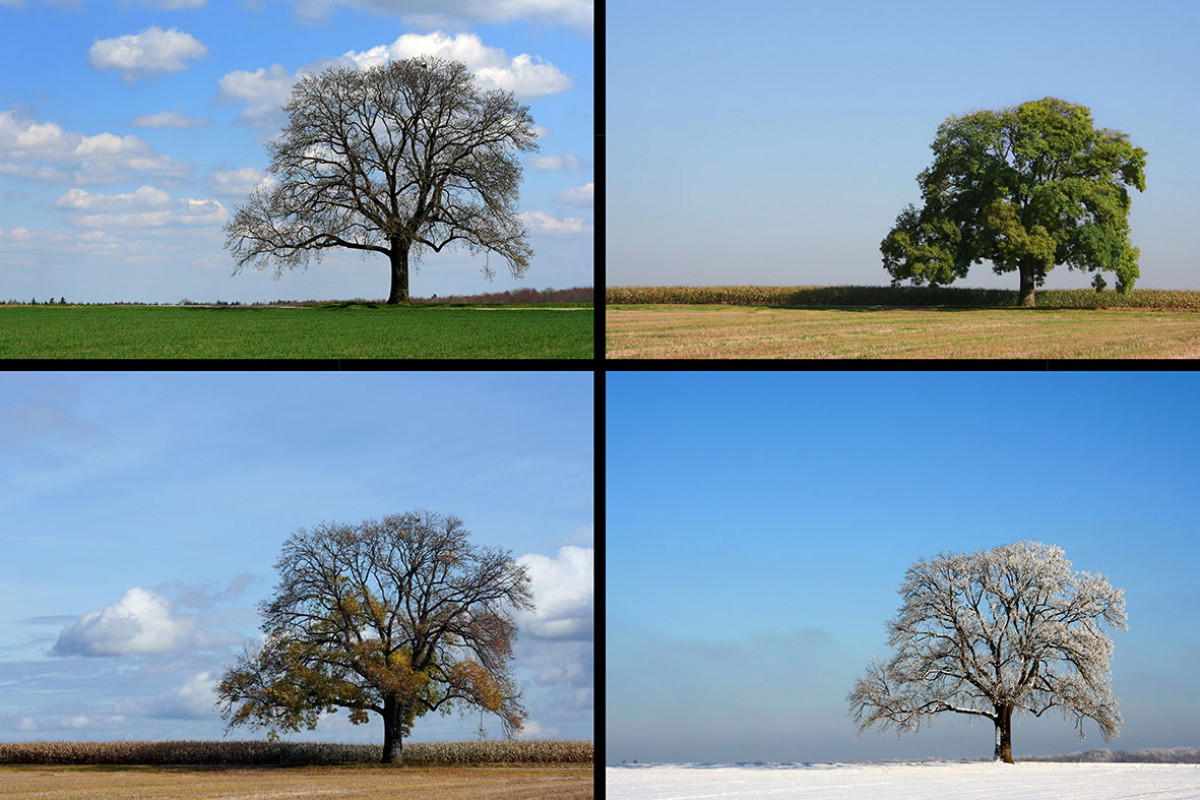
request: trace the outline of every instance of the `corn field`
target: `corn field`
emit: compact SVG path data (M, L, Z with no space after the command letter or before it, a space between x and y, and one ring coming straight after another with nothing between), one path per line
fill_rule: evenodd
M745 306L940 306L967 308L1000 308L1017 306L1018 291L941 287L838 286L810 287L724 286L720 287L610 287L606 289L606 304L717 304ZM1040 290L1036 292L1037 306L1045 308L1117 308L1200 311L1200 291L1135 290L1124 296L1112 290L1098 292L1091 289L1072 290Z
M163 742L119 742L97 743L69 742L0 743L0 764L77 765L329 765L380 762L382 746L311 743L194 741ZM506 763L593 763L594 745L586 741L472 741L444 743L406 743L403 748L404 764L431 766Z

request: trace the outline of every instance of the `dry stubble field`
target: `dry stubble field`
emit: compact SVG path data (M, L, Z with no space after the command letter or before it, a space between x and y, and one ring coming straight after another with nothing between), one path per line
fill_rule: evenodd
M301 798L331 798L355 800L404 798L410 800L584 800L594 797L592 766L530 766L401 767L257 767L253 768L0 766L0 795L7 800L31 800L38 797L59 800L115 800L134 797L140 800L185 800L217 798L253 800L291 800Z
M1181 311L1062 309L800 308L743 307L720 305L657 305L653 306L609 307L606 311L606 358L767 359L794 358L918 358L935 359L958 358L1200 358L1200 313Z

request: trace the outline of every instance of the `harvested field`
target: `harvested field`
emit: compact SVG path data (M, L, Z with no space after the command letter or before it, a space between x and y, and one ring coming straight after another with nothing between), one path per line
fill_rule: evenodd
M785 308L718 306L656 305L629 307L616 306L606 309L606 356L610 359L638 358L735 359L823 359L827 358L928 359L980 358L1083 359L1200 358L1200 314L1183 311L1104 310L1065 309Z
M560 767L522 766L500 767L315 767L275 768L63 767L1 766L0 783L5 800L28 800L51 797L57 800L115 800L134 797L143 800L234 798L249 800L275 800L305 798L333 798L353 800L404 798L410 800L583 800L594 797L592 766Z

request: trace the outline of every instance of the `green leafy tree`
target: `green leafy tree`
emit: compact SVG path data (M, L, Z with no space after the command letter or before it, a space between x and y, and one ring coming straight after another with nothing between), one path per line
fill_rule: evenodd
M510 610L533 608L526 568L516 563L507 551L473 546L459 519L422 510L353 525L323 524L311 531L301 529L286 542L276 567L281 578L273 597L261 604L265 642L247 652L225 672L218 687L219 707L229 725L246 724L266 728L271 734L315 727L322 715L344 707L355 725L367 722L372 711L384 721L383 763L396 763L402 759L402 741L417 718L432 710L448 713L455 706L475 707L499 715L509 735L520 729L525 712L509 668L517 631Z
M1115 272L1119 292L1128 293L1138 276L1138 249L1131 245L1127 218L1131 201L1129 188L1145 191L1145 150L1132 146L1126 133L1094 127L1090 109L1052 97L1010 108L951 117L940 126L932 148L935 160L918 178L924 203L920 210L911 205L901 212L893 229L881 244L884 265L896 286L902 280L942 286L966 275L971 265L990 259L996 273L1019 272L1021 306L1035 306L1035 290L1054 266L1064 263L1075 270ZM1099 290L1106 284L1098 274L1092 284Z

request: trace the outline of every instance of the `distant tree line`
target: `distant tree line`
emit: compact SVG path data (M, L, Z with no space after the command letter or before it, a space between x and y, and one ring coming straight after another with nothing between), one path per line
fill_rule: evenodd
M528 303L593 302L594 294L594 287L578 287L558 290L549 288L542 290L527 288L502 292L470 295L433 296L427 299L414 298L413 303Z

